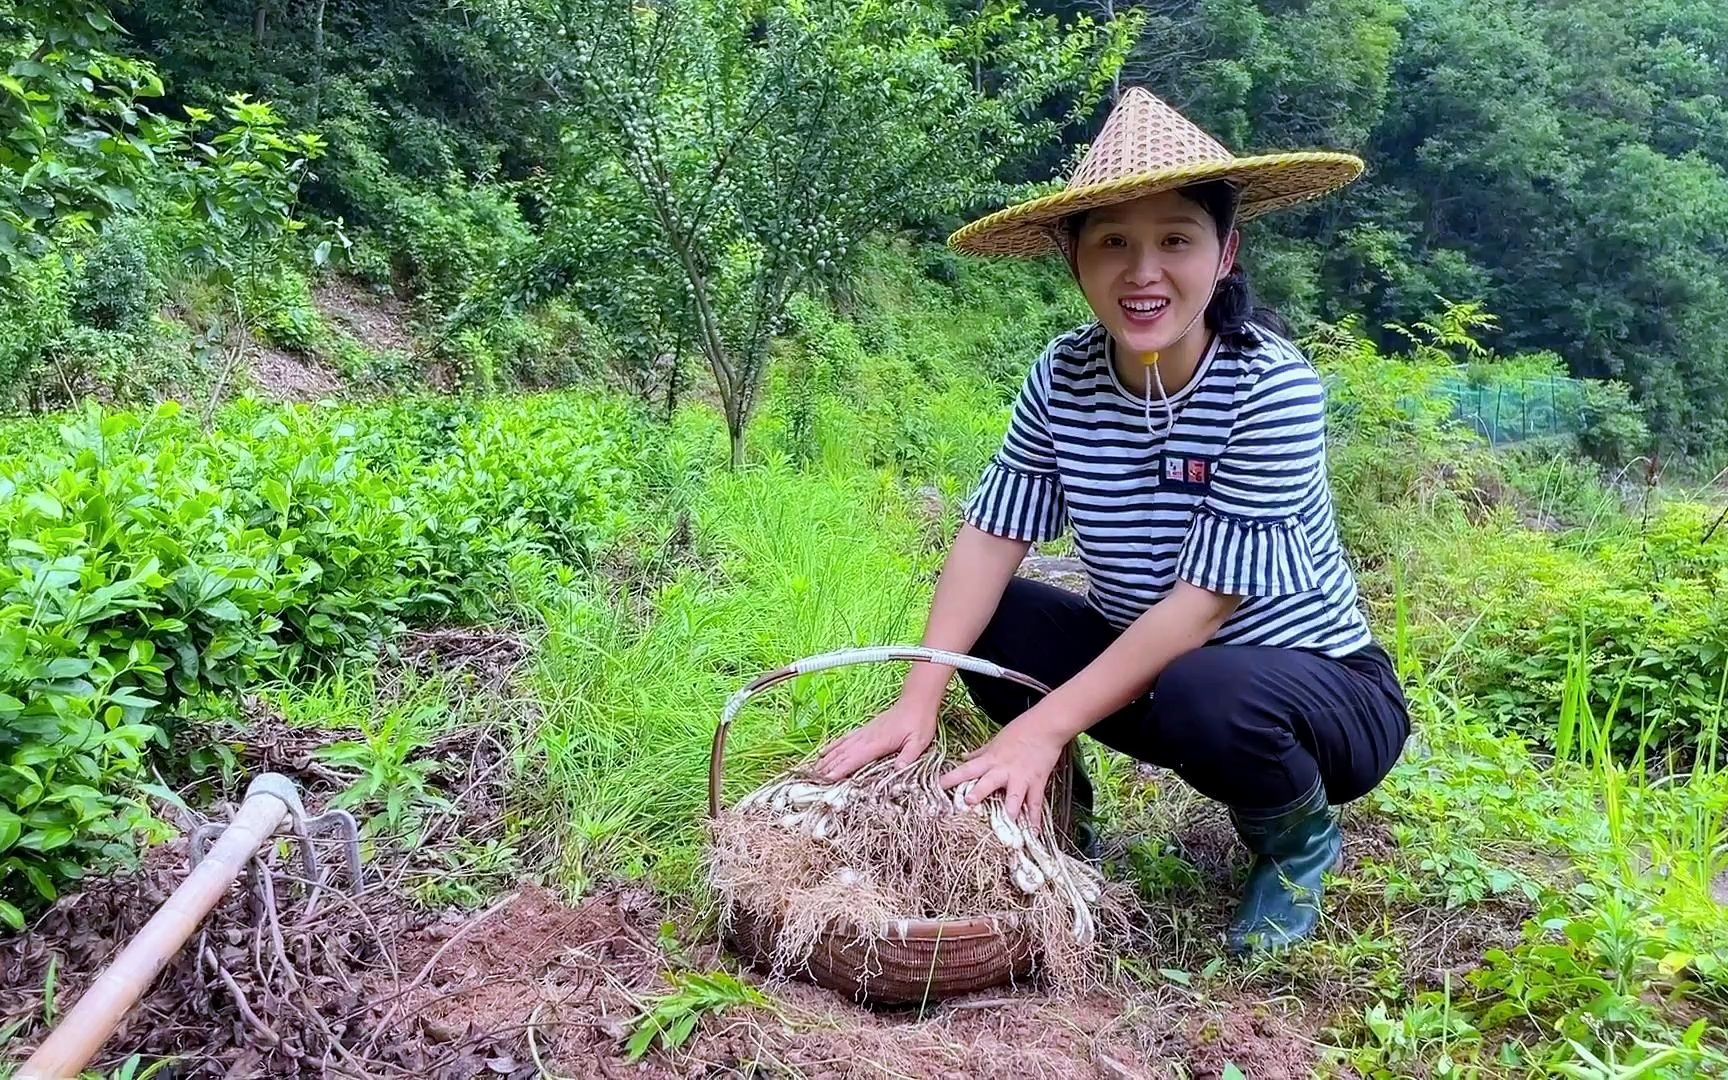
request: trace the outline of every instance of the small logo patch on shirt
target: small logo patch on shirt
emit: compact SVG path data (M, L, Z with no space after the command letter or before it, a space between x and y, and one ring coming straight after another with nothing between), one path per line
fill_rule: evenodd
M1210 458L1179 454L1163 454L1160 472L1162 488L1173 491L1204 494L1209 491L1211 479L1215 470L1215 460Z

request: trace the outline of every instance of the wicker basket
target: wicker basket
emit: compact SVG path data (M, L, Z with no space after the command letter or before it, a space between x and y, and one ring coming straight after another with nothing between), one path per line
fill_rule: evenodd
M1037 964L1036 945L1014 912L1001 912L965 919L905 919L892 924L884 934L868 933L850 922L838 922L816 939L804 975L823 987L852 995L857 1001L886 1005L922 1003L996 987L1031 977ZM720 814L726 740L731 721L750 698L804 674L854 664L893 661L936 663L1015 682L1043 696L1050 689L1035 679L970 656L920 648L896 647L847 650L809 658L757 678L729 699L713 738L709 781L709 812L712 819ZM728 946L752 967L767 968L778 931L775 921L753 912L738 911L724 935ZM1070 829L1073 744L1068 744L1052 772L1048 800L1059 836Z

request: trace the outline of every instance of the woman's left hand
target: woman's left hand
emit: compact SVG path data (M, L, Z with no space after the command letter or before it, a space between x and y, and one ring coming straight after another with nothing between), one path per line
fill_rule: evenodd
M939 782L944 789L950 789L968 780L977 781L966 798L968 805L975 805L994 792L1002 791L1006 815L1028 823L1040 822L1048 779L1059 758L1064 740L1040 730L1030 711L1007 725L988 743L973 753L966 761L942 775Z

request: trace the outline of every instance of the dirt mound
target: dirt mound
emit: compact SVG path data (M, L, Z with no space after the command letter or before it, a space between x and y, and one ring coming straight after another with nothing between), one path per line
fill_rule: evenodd
M375 293L352 279L336 278L319 284L314 290L314 305L325 318L373 352L412 355L417 346L411 329L411 312L407 305L392 295Z
M1229 1065L1255 1080L1297 1080L1313 1076L1318 1058L1313 1041L1292 1018L1253 1001L1221 1002L1187 1002L1172 1030L1164 1034L1146 1030L1138 1050L1147 1061L1181 1062L1187 1072L1180 1074L1206 1079L1222 1077Z
M757 1018L706 1031L691 1047L686 1075L733 1075L753 1068L773 1074L777 1070L818 1080L859 1080L883 1077L1138 1077L1155 1075L1138 1064L1131 1034L1121 1028L1119 1003L1101 996L1064 1001L1037 994L956 999L921 1016L914 1010L875 1012L862 1010L831 993L801 983L779 988L787 1019Z
M249 341L246 346L246 365L253 383L264 396L279 401L310 402L335 397L342 393L343 383L335 373L315 359L286 351L268 344Z
M874 1080L881 1078L1099 1077L1105 1080L1148 1080L1172 1076L1218 1078L1230 1064L1257 1080L1292 1080L1313 1075L1317 1054L1313 1042L1293 1020L1256 1003L1203 1001L1188 996L1129 1000L1101 994L1064 999L1037 992L955 999L922 1014L915 1010L863 1011L833 994L801 983L776 987L783 1016L735 1015L705 1027L681 1062L686 1076L785 1074L820 1080Z
M659 908L646 890L627 889L592 897L575 906L566 905L544 889L527 888L479 921L451 918L432 922L402 942L403 970L422 974L389 1010L402 1017L395 1038L417 1047L402 1063L422 1075L464 1077L526 1068L535 1075L534 1056L580 1076L615 1075L621 1070L623 1044L647 995L666 988L660 974L670 962L655 937ZM387 980L374 986L374 1001L390 1000L393 989ZM654 1070L649 1075L680 1075ZM388 1013L380 1022L396 1023Z

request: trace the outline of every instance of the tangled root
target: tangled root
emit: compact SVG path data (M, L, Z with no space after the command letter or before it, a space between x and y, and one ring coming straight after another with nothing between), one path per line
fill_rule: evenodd
M960 919L1006 914L1030 932L1046 979L1053 989L1080 989L1094 981L1101 942L1126 924L1122 899L1092 866L1059 850L1049 807L1037 827L1028 829L1006 816L999 792L971 807L964 805L970 783L945 792L936 780L951 765L935 745L907 767L886 758L865 767L846 780L829 784L802 768L784 774L745 797L713 822L708 871L729 925L741 910L779 926L771 960L774 974L783 977L805 966L821 934L848 923L863 938L881 937L899 919Z

